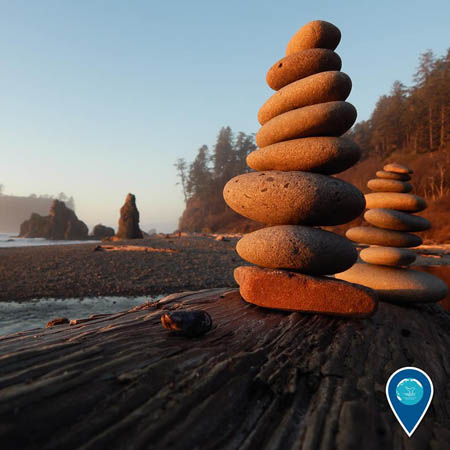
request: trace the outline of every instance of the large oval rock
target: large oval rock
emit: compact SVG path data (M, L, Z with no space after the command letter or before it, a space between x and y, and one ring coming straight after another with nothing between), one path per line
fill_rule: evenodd
M354 106L348 102L340 101L335 101L308 106L287 112L273 118L264 124L260 129L256 135L256 144L260 147L264 147L281 141L305 137L316 136L332 136L339 137L351 128L355 121L357 116L357 112Z
M281 225L261 229L245 235L237 244L236 251L244 260L263 267L274 268L294 269L299 272L317 275L333 274L345 270L355 263L357 256L357 252L353 244L342 236L323 230L315 228L291 225Z
M256 221L273 225L283 224L300 225L335 225L348 222L360 215L365 206L364 197L360 191L352 185L344 181L323 175L304 172L292 172L268 171L243 174L229 180L224 189L224 198L227 204L239 214Z
M320 72L331 71L340 71L342 64L341 59L334 51L326 49L315 48L301 51L290 55L283 58L277 62L268 70L266 78L267 83L272 89L277 90L293 82L298 80Z
M406 166L403 165L398 163L390 163L386 165L383 168L384 171L397 173L404 174L408 174L413 173L413 170L412 170Z
M360 251L360 259L367 263L392 266L401 266L408 265L415 261L417 256L415 252L404 248L386 247L369 247Z
M378 192L394 192L407 193L412 191L412 185L409 183L396 180L382 179L372 179L367 182L367 187L373 191Z
M374 208L366 211L364 215L365 220L374 226L386 229L401 231L421 231L429 229L431 227L431 223L426 218L390 209L380 208Z
M320 20L316 20L308 23L298 30L287 45L286 52L286 56L302 50L313 48L324 48L334 50L339 44L341 37L341 31L334 25L332 23Z
M326 72L318 73L289 84L272 95L260 109L258 113L258 121L262 125L274 117L289 111L306 106L333 101L342 101L346 99L350 93L352 85L350 77L343 72L335 71L328 71Z
M382 208L413 212L418 212L424 210L427 206L424 199L416 195L403 193L370 193L365 195L367 205L367 209Z
M347 238L355 242L372 245L376 245L392 247L415 247L422 244L422 239L416 235L404 232L394 231L370 227L354 227L347 230L346 235Z
M240 288L240 294L248 302L263 307L274 309L324 314L348 317L369 317L376 311L378 303L375 292L362 286L345 282L331 278L306 275L283 270L265 269L257 267L242 266L235 269L234 277Z
M357 283L375 290L378 295L380 300L399 303L409 303L436 302L444 298L448 294L448 289L446 285L443 281L436 277L427 273L413 270L395 267L390 267L361 263L357 263L345 272L335 275L336 278L353 283Z
M385 171L377 171L376 174L377 177L383 179L390 179L394 180L407 181L411 180L411 179L410 175L391 172Z
M361 151L358 145L351 140L341 137L310 137L290 140L266 146L249 154L247 158L247 164L252 168L258 171L270 170L291 171L303 171L319 173L330 175L341 172L354 165L360 159Z

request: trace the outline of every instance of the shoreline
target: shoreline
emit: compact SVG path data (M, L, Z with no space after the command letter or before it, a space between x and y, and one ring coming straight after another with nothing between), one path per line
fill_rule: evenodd
M95 251L99 246L99 242L88 242L81 244L56 244L16 247L0 247L0 302L20 302L42 299L61 299L97 297L134 297L166 295L184 291L194 291L213 288L237 288L232 272L236 267L250 264L240 258L234 249L239 238L235 236L219 237L212 235L185 235L180 237L172 236L157 236L141 239L117 241L105 241L101 244L103 251ZM433 246L421 246L417 248L419 256L412 268L422 268L428 271L434 272L449 284L450 280L450 244Z
M99 243L71 244L61 244L21 247L0 247L0 302L15 301L19 302L43 298L54 299L118 296L130 297L164 295L182 291L224 287L237 287L233 277L234 268L245 263L235 252L236 237L221 241L215 240L214 236L162 237L143 238L145 239L117 241L113 243L115 247L128 246L148 247L163 251L94 251ZM108 247L110 241L102 244Z

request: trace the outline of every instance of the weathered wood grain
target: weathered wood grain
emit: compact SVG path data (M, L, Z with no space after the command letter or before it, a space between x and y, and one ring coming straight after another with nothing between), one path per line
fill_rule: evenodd
M374 317L362 320L347 320L323 316L265 310L243 302L236 290L217 289L190 293L175 294L133 311L99 317L72 326L64 325L0 337L0 445L1 449L220 449L447 449L450 441L450 316L438 304L404 308L383 303ZM408 438L392 414L385 399L385 382L394 370L407 365L421 367L432 377L436 394L428 413L412 438ZM160 323L161 312L180 308L205 310L212 316L213 329L203 337L193 339L171 335Z

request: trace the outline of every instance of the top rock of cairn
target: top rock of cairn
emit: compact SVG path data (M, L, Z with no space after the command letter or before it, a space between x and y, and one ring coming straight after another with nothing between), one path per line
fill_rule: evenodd
M329 175L338 173L352 166L359 160L360 150L356 144L342 136L356 121L356 109L345 101L351 90L351 79L340 71L341 59L334 51L340 40L340 31L328 22L314 21L301 28L288 44L286 56L272 66L267 75L268 85L277 91L260 109L258 118L262 126L256 136L256 142L259 148L248 156L247 164L258 172L240 175L230 180L224 188L224 198L229 206L243 216L270 225L265 228L246 235L238 242L237 251L242 258L261 267L242 266L235 269L235 278L239 285L242 297L249 302L265 307L337 315L363 317L372 314L376 307L376 295L372 290L324 276L345 270L353 265L357 257L355 247L344 237L313 227L347 223L362 213L365 206L364 195L352 185Z

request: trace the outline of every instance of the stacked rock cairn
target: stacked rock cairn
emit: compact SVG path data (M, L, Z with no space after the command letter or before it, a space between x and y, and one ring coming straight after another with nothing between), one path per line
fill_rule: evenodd
M432 226L427 219L410 213L423 211L427 207L425 199L410 193L413 188L410 182L412 170L395 162L384 166L382 171L376 173L377 179L368 180L367 187L374 192L366 195L367 210L363 216L371 226L350 227L345 236L358 243L371 245L360 252L360 259L364 262L355 264L352 268L336 276L337 278L371 287L377 292L380 300L402 303L435 302L444 298L448 292L446 284L438 278L428 273L412 270L407 267L416 260L416 252L407 248L422 245L422 239L417 235L410 233L427 230Z
M259 148L248 156L247 163L255 172L240 175L230 180L224 188L224 199L231 208L244 216L268 226L246 235L237 243L237 252L245 260L258 266L239 266L234 273L242 297L250 303L269 308L358 317L370 316L375 310L377 303L376 294L370 289L325 276L344 271L355 263L357 255L354 245L346 238L317 227L347 223L361 214L365 206L364 195L352 185L331 176L353 166L360 159L360 150L356 144L342 136L356 121L356 108L345 101L351 90L351 79L340 71L341 59L334 51L340 41L341 33L333 24L322 21L313 21L301 28L288 43L286 56L273 65L267 73L267 84L277 92L260 108L258 119L262 126L256 136L256 142Z

